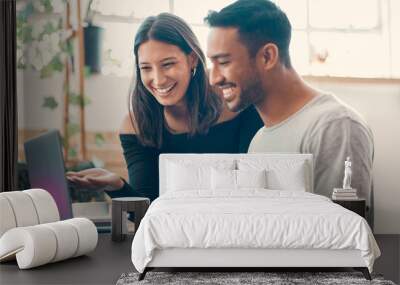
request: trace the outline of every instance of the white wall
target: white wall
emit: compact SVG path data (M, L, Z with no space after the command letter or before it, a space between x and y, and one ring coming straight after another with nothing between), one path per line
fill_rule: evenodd
M17 81L24 80L24 84L19 83L19 109L20 127L23 128L35 130L53 128L62 128L63 112L63 91L62 87L63 81L63 74L58 74L49 79L41 80L36 72L26 71ZM86 96L90 98L91 103L85 108L86 121L86 129L90 131L113 131L118 129L123 117L128 111L128 96L130 84L130 79L112 76L93 75L85 81ZM54 96L59 105L53 111L42 106L44 98L49 96Z
M307 81L323 90L331 91L362 114L370 125L374 135L375 145L374 177L375 193L375 232L382 234L400 234L400 184L398 178L400 174L400 83L395 81L385 81L347 80L306 78ZM132 79L112 76L95 75L86 80L86 91L92 102L86 109L86 130L91 131L113 131L118 130L123 117L127 112L127 97L130 85ZM26 72L24 76L24 101L23 114L19 114L20 126L29 129L60 128L62 124L62 104L57 109L52 111L42 107L43 97L53 94L62 103L62 75L54 77L48 80L42 81L33 73Z
M91 103L86 107L86 116L87 130L94 131L113 131L118 130L123 118L128 112L128 97L131 81L129 78L124 78L113 76L109 76L95 75L85 82L86 86L87 94L91 99Z
M23 87L23 123L19 124L21 128L36 130L55 128L62 129L63 111L63 73L56 73L52 78L46 79L40 79L39 73L25 69L23 77L24 82ZM53 110L43 107L44 97L54 96L59 105ZM19 111L21 110L22 106L20 106Z

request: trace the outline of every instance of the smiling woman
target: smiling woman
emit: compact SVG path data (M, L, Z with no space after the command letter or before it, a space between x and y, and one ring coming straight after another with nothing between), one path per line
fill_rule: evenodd
M211 92L206 78L205 57L193 32L185 22L176 16L167 13L163 13L156 17L150 17L145 20L136 34L134 48L137 70L137 78L131 101L136 123L135 128L142 143L153 146L160 147L163 139L161 130L164 124L164 116L168 126L175 132L187 132L191 135L198 133L205 133L211 125L217 121L222 108L222 104L220 98ZM183 124L173 127L173 120L180 117L189 119Z
M163 13L157 16L146 18L139 28L134 40L134 49L136 64L136 78L133 91L130 95L130 113L124 120L120 133L120 137L129 174L129 184L115 174L103 169L91 169L76 173L68 173L68 179L89 187L107 187L107 192L111 197L134 196L148 197L152 200L158 197L158 157L160 153L230 153L247 152L249 144L256 131L262 126L262 121L253 107L238 113L229 112L218 94L211 89L207 77L205 58L197 39L190 27L179 17L167 13Z
M153 40L150 40L140 46L138 52L140 76L145 87L155 98L161 105L167 106L180 105L184 108L185 106L185 93L190 81L190 70L195 70L195 56L191 56L188 58L178 47Z

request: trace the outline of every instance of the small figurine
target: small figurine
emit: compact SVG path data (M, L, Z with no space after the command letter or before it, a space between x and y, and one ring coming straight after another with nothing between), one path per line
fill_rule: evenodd
M343 189L352 189L351 184L352 168L351 170L352 163L349 156L347 158L344 164L345 166L344 172Z

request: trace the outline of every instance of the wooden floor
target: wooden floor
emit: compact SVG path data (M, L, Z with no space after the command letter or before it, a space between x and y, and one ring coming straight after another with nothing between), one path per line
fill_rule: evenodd
M395 284L400 284L400 235L375 235L378 244L381 251L381 257L377 259L374 265L374 272L384 274L385 279L392 280Z
M99 234L98 244L95 250L86 256L82 256L75 258L27 270L19 270L15 262L11 262L0 264L0 285L34 284L115 284L121 274L125 272L130 272L135 271L130 258L131 239L120 243L112 242L110 234Z
M130 255L131 239L118 243L112 242L109 234L99 234L99 242L96 250L88 255L28 270L19 270L15 262L11 262L0 264L0 285L17 284L115 284L121 274L125 272L133 272L134 268L131 262ZM400 280L400 235L377 235L376 239L382 252L382 256L376 261L374 268L374 272L383 274L385 278L394 281L397 285Z

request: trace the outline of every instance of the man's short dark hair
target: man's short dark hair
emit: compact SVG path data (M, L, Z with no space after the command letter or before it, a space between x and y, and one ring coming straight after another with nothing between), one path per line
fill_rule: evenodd
M217 12L211 10L205 20L211 27L233 27L238 28L239 38L248 49L250 56L254 57L260 48L267 43L274 43L278 48L281 62L287 67L291 67L289 52L289 45L291 37L291 25L286 15L277 5L270 1L266 0L239 0Z

